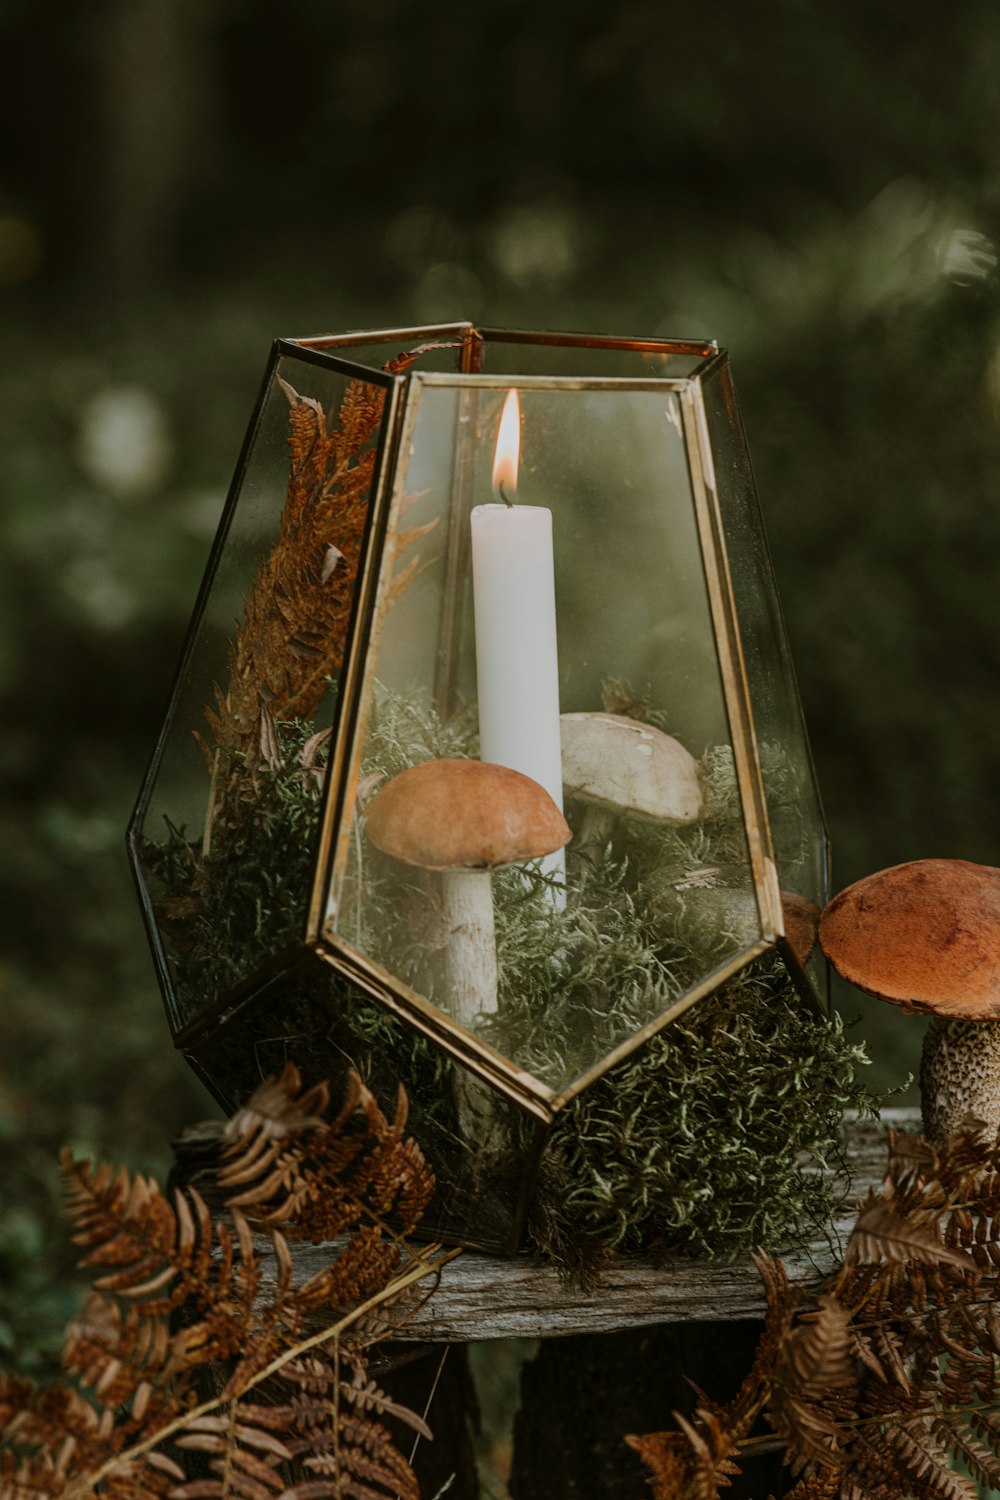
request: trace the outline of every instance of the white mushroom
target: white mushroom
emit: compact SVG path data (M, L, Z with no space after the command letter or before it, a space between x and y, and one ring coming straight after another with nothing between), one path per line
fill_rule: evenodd
M389 781L372 800L367 811L367 834L373 844L388 855L413 866L440 872L442 904L447 933L445 953L447 1003L458 1020L467 1025L497 1010L497 965L490 871L510 864L535 859L561 848L570 838L569 826L545 789L529 777L504 766L468 759L441 759L412 766Z
M602 712L568 713L561 715L562 769L565 792L587 803L576 846L590 857L609 840L615 817L622 814L681 825L696 822L702 811L702 796L695 759L677 740L648 724L624 716Z

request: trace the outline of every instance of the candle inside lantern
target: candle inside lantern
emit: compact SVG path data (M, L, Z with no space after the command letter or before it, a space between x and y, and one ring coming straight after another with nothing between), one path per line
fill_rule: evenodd
M472 561L481 760L515 769L540 783L562 810L562 783L558 662L551 510L516 504L520 419L517 391L511 388L504 404L493 471L493 488L501 503L477 505L471 512ZM551 892L554 905L564 906L565 860L562 850L539 861L540 869L559 883Z

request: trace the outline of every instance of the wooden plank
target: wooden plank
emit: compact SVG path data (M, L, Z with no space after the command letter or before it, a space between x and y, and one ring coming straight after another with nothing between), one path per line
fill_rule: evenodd
M660 1323L730 1320L762 1317L765 1304L760 1282L749 1256L727 1262L622 1258L612 1264L594 1292L585 1293L562 1282L552 1265L530 1255L504 1260L467 1250L444 1268L432 1295L424 1297L431 1283L427 1280L418 1288L423 1303L400 1310L404 1317L393 1339L439 1342L599 1333ZM854 1205L870 1186L881 1182L886 1165L886 1128L920 1130L917 1110L888 1110L879 1124L850 1122L845 1127L845 1145L851 1181L844 1184L840 1208L827 1232L808 1244L779 1252L792 1280L808 1283L835 1267L854 1221ZM296 1279L305 1279L330 1261L322 1246L293 1246ZM265 1258L265 1278L273 1281L273 1259Z

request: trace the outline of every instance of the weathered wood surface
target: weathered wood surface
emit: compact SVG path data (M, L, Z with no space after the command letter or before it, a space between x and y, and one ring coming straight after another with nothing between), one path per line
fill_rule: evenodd
M467 1250L444 1267L434 1291L419 1306L407 1305L405 1320L391 1337L411 1341L452 1342L515 1337L541 1337L604 1332L661 1323L753 1319L763 1317L765 1301L759 1278L748 1256L727 1263L676 1259L664 1262L625 1257L613 1263L595 1290L589 1294L564 1284L552 1266L530 1255L504 1260ZM843 1184L842 1204L826 1235L807 1245L781 1250L781 1257L792 1281L809 1281L828 1272L837 1263L854 1219L854 1205L870 1186L881 1182L886 1165L886 1129L920 1130L917 1110L885 1110L881 1124L848 1122L844 1133L851 1181ZM296 1278L311 1275L329 1261L322 1246L294 1246ZM416 1290L426 1293L433 1283L427 1279Z

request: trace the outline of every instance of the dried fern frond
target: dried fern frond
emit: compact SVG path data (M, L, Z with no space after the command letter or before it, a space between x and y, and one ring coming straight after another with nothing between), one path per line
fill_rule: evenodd
M328 1123L310 1113L321 1106L314 1089L301 1096L298 1070L290 1063L269 1094L265 1113L245 1108L228 1126L219 1183L229 1193L228 1206L251 1211L256 1221L270 1225L287 1225L295 1237L329 1241L364 1218L383 1220L390 1215L407 1234L429 1203L435 1181L417 1144L404 1136L408 1107L405 1091L399 1090L394 1117L390 1122L355 1072L349 1074L348 1093L337 1116ZM301 1130L289 1131L288 1116L305 1120ZM279 1093L284 1095L286 1111L277 1103Z
M253 577L242 620L228 644L228 678L225 690L216 682L213 705L204 708L213 743L210 747L196 731L213 776L212 798L205 835L205 853L211 849L215 829L231 830L254 805L261 769L274 764L279 752L275 724L295 719L311 719L342 664L368 522L368 513L386 392L383 386L357 378L347 385L334 421L315 398L303 396L279 375L277 384L289 403L289 475L278 538ZM405 592L422 568L415 556L395 576L391 586L393 599ZM394 542L397 557L433 530L433 523L401 532ZM397 355L385 368L389 374L401 374L431 345Z
M341 1240L331 1264L298 1286L285 1237L273 1224L266 1232L279 1273L265 1293L260 1257L247 1219L238 1206L216 1219L193 1188L166 1199L154 1181L64 1158L68 1207L86 1265L103 1273L65 1336L64 1366L74 1381L39 1391L26 1381L0 1379L0 1500L78 1500L99 1494L119 1500L270 1500L270 1496L418 1500L414 1471L393 1442L392 1422L431 1437L423 1419L387 1395L369 1375L364 1350L379 1333L372 1315L434 1269L434 1262L410 1256L399 1235L384 1232L378 1216L402 1201L416 1218L434 1183L414 1143L404 1140L405 1095L390 1122L356 1080L331 1120L325 1084L304 1091L293 1069L267 1082L229 1124L226 1149L247 1199L269 1217L273 1200L290 1232L298 1229L298 1205L314 1228L322 1181L337 1204ZM219 1395L200 1401L199 1371L209 1362L225 1362L229 1375ZM248 1399L267 1381L266 1402ZM186 1456L196 1457L201 1471L189 1473ZM310 1331L320 1310L326 1326Z
M806 1500L972 1500L978 1484L1000 1486L1000 1143L973 1129L938 1150L919 1138L890 1133L886 1181L861 1204L843 1264L808 1297L790 1287L779 1265L758 1261L768 1294L768 1318L753 1368L735 1400L723 1408L702 1401L692 1421L678 1420L679 1431L630 1440L646 1461L657 1500L713 1500L728 1478L717 1457L737 1450L746 1432L747 1412L760 1411L785 1444L786 1460L799 1479L791 1495Z

